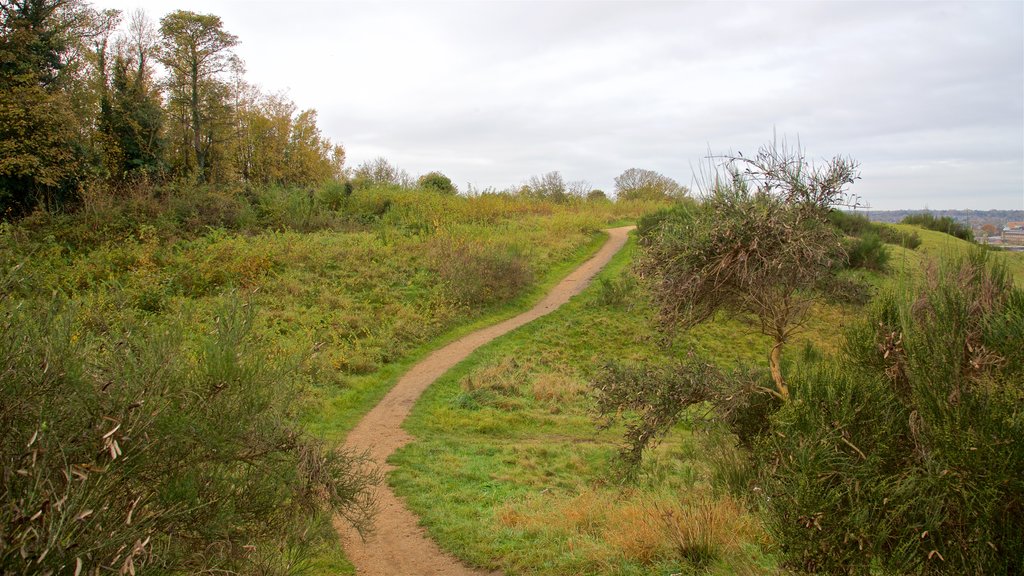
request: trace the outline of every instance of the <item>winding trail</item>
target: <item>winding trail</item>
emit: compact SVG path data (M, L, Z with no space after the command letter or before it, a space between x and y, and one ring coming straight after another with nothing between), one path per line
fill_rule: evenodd
M531 309L514 317L471 333L431 353L405 373L390 391L357 425L348 435L344 447L359 452L366 451L371 461L385 473L393 469L385 460L396 450L414 439L400 427L417 399L430 384L478 348L498 337L554 311L584 289L597 272L601 270L624 245L632 226L606 230L610 237L595 255L567 276L539 303ZM499 573L470 569L440 549L419 525L418 519L383 481L375 490L379 509L373 533L364 542L352 527L337 518L333 524L341 537L346 553L360 576L476 576Z

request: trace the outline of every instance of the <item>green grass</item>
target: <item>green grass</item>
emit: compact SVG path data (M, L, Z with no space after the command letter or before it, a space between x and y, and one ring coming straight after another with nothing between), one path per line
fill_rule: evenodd
M622 428L597 429L588 388L591 378L607 359L666 361L695 344L724 364L760 361L759 339L749 339L737 320L722 319L701 332L666 345L652 328L653 311L637 290L624 299L606 294L625 272L636 248L632 240L586 291L559 310L485 346L429 387L404 426L418 439L395 454L391 483L442 546L472 565L501 569L511 574L665 574L703 570L723 574L773 565L761 550L756 519L712 488L716 467L706 453L733 449L720 432L678 428L646 459L638 484L624 486L614 479ZM664 514L672 510L679 516L708 506L720 511L721 533L714 536L719 555L705 563L690 559L673 548Z
M225 219L225 227L204 227L201 221L180 221L175 206L188 218L207 213L187 197L169 199L167 206L146 198L120 212L93 210L67 215L38 214L21 222L0 225L0 279L5 307L43 310L55 298L78 310L72 331L112 349L155 334L174 334L186 351L195 351L218 324L217 311L238 300L254 313L249 337L266 365L278 367L278 386L291 392L288 418L311 434L336 443L410 365L428 351L479 326L495 322L530 306L564 275L598 249L606 222L632 218L651 208L645 205L562 204L507 197L445 197L416 191L364 193L336 213L317 212L314 219L286 217L260 225L262 212L249 210L245 219ZM352 572L328 525L319 526L321 543L307 562L314 573ZM244 208L245 198L230 198Z
M901 224L893 226L899 229L916 231L922 239L922 245L916 250L908 250L894 246L889 247L892 253L890 265L895 271L916 274L927 260L936 261L942 259L949 259L964 255L967 248L973 244L945 233L924 229L917 226ZM1009 272L1017 286L1024 286L1024 253L1016 252L995 251L996 260L1006 265Z

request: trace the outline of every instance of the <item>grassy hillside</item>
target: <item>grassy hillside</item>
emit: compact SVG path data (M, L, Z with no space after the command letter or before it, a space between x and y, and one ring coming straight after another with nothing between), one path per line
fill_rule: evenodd
M972 244L944 233L903 224L892 225L898 229L916 232L922 238L922 245L915 250L908 250L894 246L889 247L892 254L891 267L898 271L905 270L915 274L926 259L934 260L947 259L964 254ZM994 251L996 260L1005 264L1016 285L1024 287L1024 253L1014 252Z
M666 362L695 348L723 365L762 363L769 345L763 337L750 335L738 321L724 317L668 344L652 329L654 312L627 270L636 246L632 242L584 293L561 309L480 350L428 389L405 426L419 439L396 454L392 483L444 547L473 564L504 570L509 574L640 574L686 572L702 565L717 575L770 568L774 561L760 549L765 536L743 504L720 490L736 450L728 436L714 427L679 426L647 459L637 484L618 483L616 456L622 441L622 426L596 429L590 383L608 359ZM814 320L789 353L803 355L810 341L819 349L832 349L839 343L835 322L853 312L834 305L822 305Z
M83 517L95 518L90 529L117 553L111 530L152 535L151 545L174 543L160 559L191 570L248 568L269 573L287 572L309 559L309 544L322 547L316 562L332 571L345 568L325 515L288 508L306 505L287 491L302 488L295 474L318 473L301 459L317 453L305 446L320 436L335 442L386 389L411 358L483 318L505 315L528 302L602 242L599 230L611 222L636 217L654 206L637 203L558 203L505 196L459 197L418 190L378 189L327 203L303 190L269 190L250 197L203 190L160 196L138 196L64 215L38 213L18 223L0 226L0 305L4 320L0 361L20 379L4 385L5 458L32 457L37 484L51 482L61 491L60 462L21 454L37 441L100 472L86 482L113 482L107 490L127 492L125 507ZM35 553L49 562L76 562L45 548L39 526L19 534L42 547ZM90 491L62 514L81 515L102 505L103 491ZM34 380L33 361L55 380L44 387ZM27 505L46 495L19 481ZM216 546L219 553L194 555L190 547ZM160 527L173 526L183 533L173 540ZM262 553L254 555L242 544L255 542ZM132 555L142 568L144 545ZM96 453L94 441L110 449ZM59 429L46 423L62 417ZM52 522L45 530L63 530Z
M716 425L702 422L700 416L678 427L646 457L636 483L619 482L616 455L622 443L623 427L597 428L591 384L608 359L664 363L694 350L721 366L764 365L770 341L748 331L739 321L722 316L668 343L654 328L654 311L627 270L636 248L632 242L584 293L559 310L483 348L429 388L405 426L419 440L399 451L392 460L398 467L390 480L442 546L473 565L500 569L509 574L581 574L756 573L776 571L769 542L758 517L727 489L748 480L733 437ZM785 350L789 362L838 353L846 326L859 321L862 307L824 302L817 305L805 330ZM941 233L916 229L923 242L916 251L888 245L890 272L849 272L880 291L906 273L917 275L924 260L963 254L969 243ZM1020 282L1024 261L1013 254L1000 254Z

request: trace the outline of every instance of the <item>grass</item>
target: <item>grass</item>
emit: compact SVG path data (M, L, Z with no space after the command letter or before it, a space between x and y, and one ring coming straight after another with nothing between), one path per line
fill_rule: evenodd
M617 454L622 442L622 428L598 429L593 415L589 381L606 359L663 362L694 348L723 368L765 363L769 340L752 332L738 319L721 316L670 342L652 328L654 311L627 272L637 246L631 241L586 291L559 310L489 344L437 381L423 396L404 426L418 439L395 454L390 481L441 545L471 565L502 570L509 574L696 574L771 573L778 569L760 521L734 493L746 487L751 473L733 439L713 426L682 424L648 454L636 484L621 484L616 478ZM832 356L839 352L845 328L859 318L861 307L819 301L802 332L786 347L786 358ZM878 290L906 271L918 270L923 259L963 251L967 243L940 233L919 229L923 244L917 252L890 245L892 272L854 271L849 273ZM1004 254L1019 282L1023 260Z
M298 424L310 435L336 442L417 358L444 342L529 306L562 276L599 247L605 222L633 217L650 208L645 205L579 204L562 205L511 197L446 197L418 191L361 192L337 211L309 205L295 214L263 209L267 197L247 209L246 199L223 193L225 218L214 218L197 204L210 194L157 201L147 197L131 199L121 213L116 206L67 215L36 214L20 223L0 225L0 268L4 305L27 310L44 309L54 297L79 311L68 331L103 348L144 348L152 335L173 333L191 362L207 336L218 327L218 311L235 301L253 311L249 337L260 356L245 360L275 367L276 386L288 391L287 426ZM298 559L316 573L351 571L327 524L314 527L321 543L312 556ZM448 260L456 260L472 277L452 278ZM288 190L267 193L287 196Z
M922 237L922 244L918 250L908 250L891 245L892 257L889 265L898 272L907 272L915 274L919 271L925 259L937 260L954 258L964 255L967 248L972 244L943 232L933 231L910 225L900 224L892 226L898 229L917 232ZM1004 263L1017 286L1024 286L1024 253L1016 252L995 251L996 260Z
M635 288L627 297L618 294L636 246L632 240L586 291L555 312L485 346L429 387L404 426L418 439L395 454L391 483L442 546L472 565L500 569L509 574L588 574L755 573L772 570L773 560L762 550L763 536L757 521L738 500L714 488L722 468L707 455L732 450L731 441L716 430L680 426L648 456L637 484L623 484L614 479L622 428L596 428L588 382L607 358L667 361L697 343L721 362L732 365L760 361L760 339L746 337L738 320L722 319L703 331L667 344L651 329L653 311ZM828 331L808 335L816 341L827 340Z

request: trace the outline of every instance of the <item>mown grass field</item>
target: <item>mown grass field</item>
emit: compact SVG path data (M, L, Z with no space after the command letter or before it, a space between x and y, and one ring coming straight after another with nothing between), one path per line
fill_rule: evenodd
M750 505L759 495L733 496L725 487L742 483L743 470L734 437L712 424L680 425L646 458L636 481L624 482L618 476L617 452L622 442L622 426L600 429L595 415L591 381L607 360L665 362L694 350L723 367L765 363L770 343L735 319L721 317L669 342L654 328L654 311L627 270L637 246L631 242L584 293L556 312L486 346L433 385L421 399L405 426L418 440L397 452L390 481L443 547L473 565L500 569L509 574L710 574L773 573L779 570L769 541ZM833 354L842 346L844 326L859 319L859 306L819 303L803 332L786 348L790 362L804 355ZM965 251L966 243L943 234L920 230L924 242L917 252L891 246L890 274L860 273L875 288L900 279L903 270L919 270L923 260ZM1008 254L1002 256L1019 277L1023 260Z

